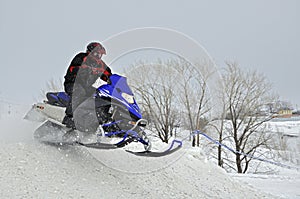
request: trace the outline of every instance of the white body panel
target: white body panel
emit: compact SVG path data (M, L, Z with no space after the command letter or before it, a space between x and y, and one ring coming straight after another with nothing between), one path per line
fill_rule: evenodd
M38 104L34 104L31 110L26 114L25 119L27 119L33 121L39 121L41 122L50 119L54 120L60 123L61 123L65 115L65 108L63 107L54 106L46 103L36 103Z

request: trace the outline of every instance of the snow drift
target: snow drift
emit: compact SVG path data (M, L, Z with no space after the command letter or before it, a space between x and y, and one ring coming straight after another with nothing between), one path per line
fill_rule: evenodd
M0 194L1 198L65 198L69 197L76 198L277 198L275 196L265 193L234 179L220 168L208 161L199 148L191 149L184 149L180 156L174 157L176 161L168 160L167 166L159 169L150 169L156 165L158 160L154 159L150 161L141 159L137 161L137 157L133 155L127 154L121 149L115 150L112 154L109 151L103 152L103 161L98 161L93 154L84 147L74 146L64 146L58 147L46 145L37 142L32 139L32 132L39 125L22 120L22 113L15 116L9 115L0 119L1 128L0 167ZM111 161L118 159L119 163Z
M209 162L206 162L204 157L195 151L188 153L175 163L164 169L153 172L141 174L133 174L115 170L103 165L92 156L84 149L80 147L62 147L60 148L48 146L37 143L16 143L4 144L3 142L0 150L1 160L0 165L2 169L0 177L1 197L6 198L23 197L46 198L84 197L89 198L264 198L274 198L269 195L265 194L234 181L229 177L220 169ZM123 159L121 151L118 157L125 162L130 162L130 159Z

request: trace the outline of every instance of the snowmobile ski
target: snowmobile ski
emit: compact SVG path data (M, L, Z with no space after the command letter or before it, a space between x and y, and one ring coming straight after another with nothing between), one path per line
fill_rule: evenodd
M100 149L104 149L108 150L113 149L117 149L118 147L118 146L114 144L104 143L87 143L75 142L75 144L89 148Z
M97 142L93 143L83 143L79 141L69 142L64 141L60 142L44 141L40 141L43 143L48 145L59 146L81 146L89 148L97 149L102 150L111 150L119 148L122 148L122 146L118 146L117 144L101 143ZM141 151L137 152L128 150L124 150L129 153L137 156L150 157L161 157L169 155L174 153L180 149L182 145L182 142L178 140L173 140L172 144L170 146L167 150L161 152L151 151ZM176 142L179 145L174 148L173 147Z
M127 152L137 156L152 157L160 157L169 155L179 150L182 147L177 147L171 150L160 152L147 151L135 152L127 150L125 151Z
M160 157L169 155L179 150L182 146L182 141L177 140L173 140L172 144L170 146L167 150L161 152L147 151L134 152L129 150L126 150L126 152L133 154L137 156L154 157ZM178 145L177 147L173 148L175 143L179 144Z

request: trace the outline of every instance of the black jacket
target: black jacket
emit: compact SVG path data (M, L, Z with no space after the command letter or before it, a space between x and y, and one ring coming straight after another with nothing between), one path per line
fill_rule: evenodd
M109 77L111 74L111 69L101 60L97 61L93 59L86 53L81 52L74 57L69 66L66 74L64 77L65 80L64 83L65 92L69 94L70 95L72 95L75 82L81 87L86 90L86 93L89 94L96 89L92 87L92 85L96 80L99 77L105 81L107 80L107 76Z

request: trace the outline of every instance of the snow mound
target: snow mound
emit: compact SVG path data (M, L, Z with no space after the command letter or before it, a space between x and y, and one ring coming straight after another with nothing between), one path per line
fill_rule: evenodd
M264 193L236 180L227 174L220 168L206 159L199 148L189 149L182 149L179 155L163 159L147 158L141 159L120 149L113 151L92 151L80 146L50 146L39 143L33 140L32 135L38 124L24 121L21 114L13 116L11 114L6 116L2 115L0 122L0 145L0 194L1 198L232 198L277 198L271 195ZM97 159L94 153L99 156Z
M5 198L22 198L26 197L41 198L71 197L102 198L213 198L274 198L274 197L257 191L235 181L231 178L222 170L209 162L197 151L191 151L174 163L163 169L152 172L140 174L128 173L109 168L98 161L84 148L71 146L67 147L59 147L49 146L33 142L31 143L17 143L1 144L0 153L1 158L0 165L1 169L0 178L1 196ZM128 163L132 160L126 157L119 156L119 158Z

